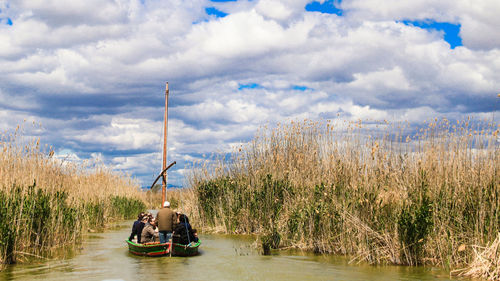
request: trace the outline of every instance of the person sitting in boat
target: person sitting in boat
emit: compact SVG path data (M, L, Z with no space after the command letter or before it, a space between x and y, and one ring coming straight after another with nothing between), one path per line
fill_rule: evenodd
M174 230L173 241L175 243L186 245L190 243L191 242L197 242L194 240L198 240L194 235L193 229L192 229L187 216L183 214L182 213L179 217L179 222Z
M176 213L170 209L170 202L164 201L163 208L158 211L156 218L158 225L160 243L165 243L169 242L172 237L172 234L176 220Z
M145 212L141 212L138 216L138 217L137 221L134 221L131 234L129 238L130 242L131 241L137 236L137 243L141 243L141 239L142 231L144 227L145 224L142 220L145 214L143 213Z
M153 222L152 224L155 232L158 237L159 237L159 234L158 223L155 218L156 217L152 217Z
M151 217L147 217L148 216L145 217L147 221L142 231L141 239L141 243L147 243L154 242L158 241L158 235L154 230L154 225L153 218Z
M196 229L192 229L193 237L193 242L197 242L199 241L198 234Z

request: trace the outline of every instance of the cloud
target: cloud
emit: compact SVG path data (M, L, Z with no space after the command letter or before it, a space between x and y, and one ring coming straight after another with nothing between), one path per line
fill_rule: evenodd
M16 7L24 13L29 13L35 18L54 26L67 25L75 25L89 23L96 24L120 22L127 19L127 11L126 6L117 1L99 1L95 0L79 1L65 2L63 6L62 1L54 0L42 1L38 0L27 0L16 3Z
M190 163L217 151L228 153L238 144L248 141L261 126L302 119L336 118L338 114L347 119L386 119L416 122L431 116L451 116L455 118L466 115L488 116L499 110L497 94L500 87L500 44L498 30L498 1L482 1L473 5L466 1L413 1L345 0L336 4L343 15L307 11L306 6L313 1L241 0L228 2L168 0L72 1L15 1L1 7L0 18L11 18L13 25L0 24L0 130L11 129L25 118L43 123L42 139L63 154L67 152L81 159L101 158L117 170L129 172L146 184L161 167L161 142L165 82L170 81L169 118L169 160L177 160L179 164L172 171L172 180L180 185ZM459 26L463 45L451 49L441 30L405 24L404 20L444 22ZM228 15L222 17L209 16L205 11L211 7ZM333 2L317 1L324 6Z
M157 122L154 123L149 120L141 119L130 119L128 118L112 117L109 126L103 127L98 127L84 131L85 133L75 136L74 139L83 142L92 142L98 145L101 145L115 149L136 149L153 146L161 139L161 135L156 128L161 128L161 124Z
M488 0L473 2L465 0L450 0L440 1L424 0L407 2L394 0L389 1L375 0L344 0L341 4L342 8L348 10L352 17L374 20L426 20L431 19L440 22L460 23L461 27L460 35L463 40L463 44L472 49L485 50L498 49L500 46L500 30L495 26L500 26L500 20L497 16L500 11L500 2L493 0Z

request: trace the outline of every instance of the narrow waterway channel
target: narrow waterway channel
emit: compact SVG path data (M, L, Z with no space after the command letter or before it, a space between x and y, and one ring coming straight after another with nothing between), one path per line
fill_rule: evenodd
M131 255L124 240L128 237L132 220L119 224L103 233L90 233L84 240L79 250L66 250L62 252L66 257L56 260L40 260L34 263L13 265L0 272L0 280L163 280L385 280L449 280L448 273L439 269L422 267L350 265L347 259L342 257L319 255L294 251L280 251L270 256L262 256L252 247L253 239L249 237L218 235L202 235L201 252L199 256L185 258L175 257L148 258Z

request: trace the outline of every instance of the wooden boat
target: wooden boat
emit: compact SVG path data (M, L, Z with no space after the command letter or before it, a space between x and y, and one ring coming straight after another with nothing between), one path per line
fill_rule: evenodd
M188 245L184 245L175 243L173 243L173 250L172 254L175 256L184 256L182 257L190 256L194 256L199 254L198 249L201 244L201 241L199 241L195 243L193 242Z
M139 244L131 241L127 239L126 241L128 245L130 253L141 256L146 256L153 257L169 255L170 253L171 248L171 244L169 243L160 244L159 242L157 243Z
M198 254L198 249L201 243L200 241L186 245L174 243L162 243L157 242L142 244L135 243L127 239L126 242L129 248L129 252L136 255L153 257L158 256L172 255L177 256L193 256ZM175 161L167 166L167 139L168 117L168 97L169 93L168 82L166 83L165 98L164 132L163 155L163 160L162 171L155 180L151 186L151 189L161 177L162 179L162 203L165 202L166 194L166 181L167 177L165 172L177 163Z
M155 243L139 244L129 240L126 240L129 248L129 252L135 255L144 256L154 257L170 255L172 248L172 256L179 256L183 257L190 256L194 256L198 254L198 249L201 244L200 240L196 243L192 243L188 245L184 245L175 243L165 243L161 244L158 242Z

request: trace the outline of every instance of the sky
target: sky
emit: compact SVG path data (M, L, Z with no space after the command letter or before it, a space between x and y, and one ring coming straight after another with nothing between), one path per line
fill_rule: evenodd
M130 174L144 186L150 185L161 169L162 130L165 82L169 82L168 162L174 161L178 163L169 173L169 183L181 186L192 162L205 159L214 153L225 153L250 140L261 126L304 119L325 120L339 115L348 120L373 120L406 121L416 124L432 118L460 119L466 117L500 120L500 90L500 0L413 0L335 0L321 1L299 0L237 0L233 1L185 0L15 0L0 0L0 132L11 131L19 124L35 122L37 126L25 126L26 135L41 138L42 143L52 145L57 157L75 161L98 160L117 171Z

